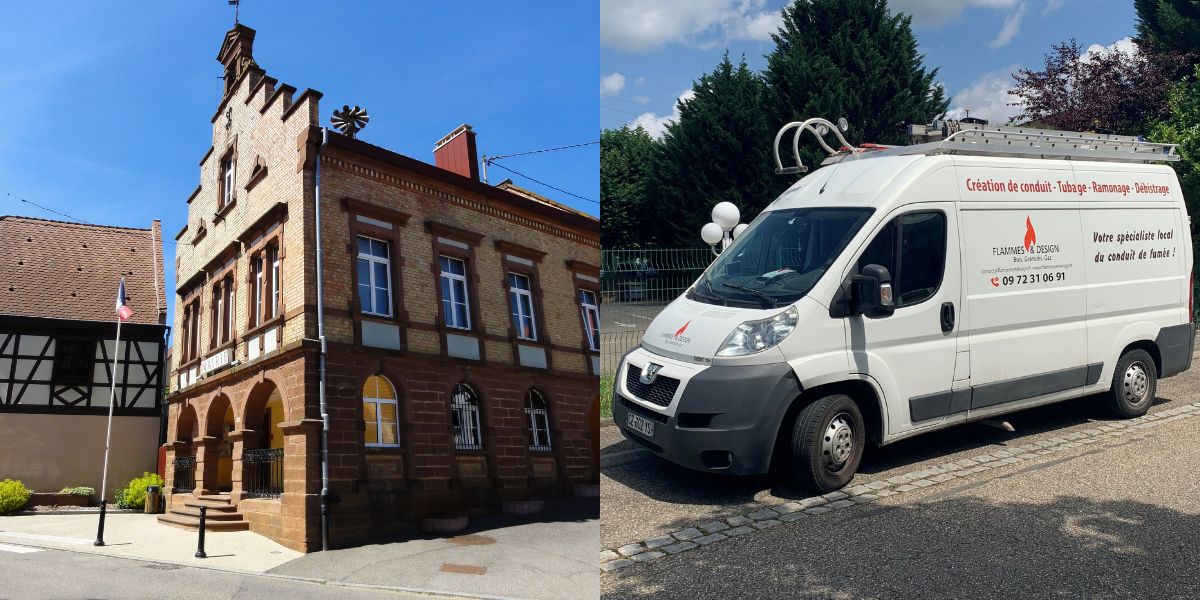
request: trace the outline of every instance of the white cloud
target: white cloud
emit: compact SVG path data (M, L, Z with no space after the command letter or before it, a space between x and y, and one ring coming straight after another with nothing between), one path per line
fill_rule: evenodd
M615 96L619 94L625 87L626 79L624 75L618 72L614 72L600 78L600 93L604 95Z
M646 80L644 76L639 76L633 81L638 85L642 85L646 83Z
M681 93L673 107L671 114L660 116L653 112L647 112L642 114L628 124L632 128L639 126L643 127L653 139L660 139L666 132L667 125L678 120L680 116L679 103L688 101L696 95L693 90L690 89Z
M946 118L957 119L967 116L968 109L971 116L987 119L991 125L1004 125L1022 112L1022 107L1008 105L1020 99L1007 93L1013 88L1013 80L1010 74L1021 67L1015 64L1008 68L985 73L979 77L969 86L953 95L953 108L947 112Z
M966 7L981 7L995 9L1007 9L1018 5L1019 0L892 0L888 4L893 11L906 13L912 16L914 25L936 27L957 19Z
M781 24L782 18L779 10L765 7L766 0L601 0L600 11L601 44L621 51L637 53L650 52L672 43L680 43L706 46L733 40L766 40Z
M1016 11L1010 14L1005 20L1001 28L996 37L989 43L989 47L996 48L1006 46L1019 31L1021 21L1027 13L1027 3L1023 1L1018 7Z
M651 99L648 96L640 95L633 98L637 103L644 104L649 104Z
M1061 8L1065 2L1065 0L1047 0L1046 5L1042 11L1042 15L1044 16Z
M1131 37L1127 36L1111 44L1104 46L1094 43L1089 46L1081 56L1082 60L1086 61L1090 59L1091 55L1102 52L1107 53L1116 50L1127 55L1132 55L1137 53L1138 49Z

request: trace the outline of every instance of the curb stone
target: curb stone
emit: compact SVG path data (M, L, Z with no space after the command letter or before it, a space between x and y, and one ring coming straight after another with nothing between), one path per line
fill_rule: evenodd
M1074 449L1109 438L1133 434L1160 424L1200 416L1200 401L1157 413L1123 421L1117 421L1031 443L994 450L988 454L967 458L822 495L791 501L780 505L762 506L746 513L715 521L611 549L602 549L600 555L601 571L610 572L625 568L639 562L648 562L703 546L818 515L872 502L879 499L936 485L999 467L1035 459L1057 451Z

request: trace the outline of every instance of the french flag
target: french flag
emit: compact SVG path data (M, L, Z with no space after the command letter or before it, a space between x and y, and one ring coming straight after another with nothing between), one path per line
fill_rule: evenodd
M132 316L133 312L127 304L124 279L122 276L119 284L116 301L116 314L121 321L126 321Z

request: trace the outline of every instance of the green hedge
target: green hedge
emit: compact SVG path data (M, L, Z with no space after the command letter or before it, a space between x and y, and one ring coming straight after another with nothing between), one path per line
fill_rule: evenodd
M76 496L88 497L96 495L94 488L85 486L78 486L76 487L65 487L58 493Z
M163 479L155 473L144 472L143 476L133 479L124 487L115 492L116 503L119 508L124 508L143 509L145 505L145 498L146 488L151 485L157 485L161 489L164 483Z
M5 478L0 484L0 514L5 514L19 509L25 505L31 497L32 492L20 481Z

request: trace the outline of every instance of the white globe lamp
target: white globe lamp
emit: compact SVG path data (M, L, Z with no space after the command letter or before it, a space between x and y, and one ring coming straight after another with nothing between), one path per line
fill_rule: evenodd
M743 231L744 232L748 227L748 224L742 223L735 226L732 231L732 238L737 239Z
M723 238L723 230L717 223L709 223L704 225L701 231L701 237L706 244L713 246L721 242Z
M728 231L734 228L738 223L740 219L740 212L736 205L730 202L720 202L714 206L711 213L712 221L724 231Z

